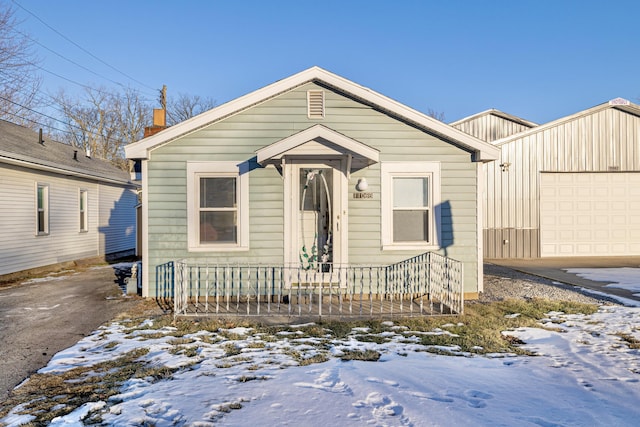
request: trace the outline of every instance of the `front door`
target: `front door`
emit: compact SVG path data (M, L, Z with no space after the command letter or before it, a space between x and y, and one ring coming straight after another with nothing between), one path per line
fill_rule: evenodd
M318 161L293 160L287 164L285 174L285 243L285 264L305 272L330 273L337 265L345 265L347 261L346 234L346 203L347 181L342 159Z

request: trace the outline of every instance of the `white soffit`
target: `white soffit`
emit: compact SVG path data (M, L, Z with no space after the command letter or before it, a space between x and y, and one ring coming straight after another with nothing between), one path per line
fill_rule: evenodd
M299 147L312 141L322 144L324 140L336 145L340 147L344 150L342 154L351 154L357 157L363 158L373 163L379 162L379 151L322 125L315 125L302 131L267 146L257 151L257 163L262 164L272 160L280 159L289 152Z

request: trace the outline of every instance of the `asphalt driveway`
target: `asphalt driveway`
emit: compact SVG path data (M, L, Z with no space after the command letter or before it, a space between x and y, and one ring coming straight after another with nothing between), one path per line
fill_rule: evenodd
M640 301L640 297L636 296L629 290L620 288L605 286L613 282L605 282L589 280L572 273L567 272L566 269L586 268L590 269L607 268L621 268L625 267L640 268L640 256L633 257L563 257L528 259L486 259L484 262L511 268L515 270L564 283L636 301Z
M124 296L120 286L127 267L122 264L115 264L70 271L41 280L37 280L0 289L0 358L2 365L0 369L0 401L5 400L10 390L36 371L47 364L54 354L72 345L120 313L132 308L138 299Z

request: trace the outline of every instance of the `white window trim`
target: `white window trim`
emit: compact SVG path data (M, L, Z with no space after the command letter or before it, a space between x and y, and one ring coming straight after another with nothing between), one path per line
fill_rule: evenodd
M382 162L381 167L381 241L383 250L434 250L440 248L440 240L441 222L440 214L441 192L440 162ZM430 196L429 235L433 241L430 242L409 242L393 243L393 179L397 177L428 177L430 184Z
M187 210L188 252L214 252L245 251L249 250L249 177L247 172L241 173L237 162L213 161L209 162L187 162ZM199 238L199 181L200 177L233 177L238 179L237 192L238 220L238 239L237 243L220 244L200 243Z
M88 218L89 220L88 213L88 189L79 189L78 207L78 211L84 218L84 228L82 228L82 222L79 223L79 233L86 233L89 231ZM84 212L81 210L83 194L85 196L84 205Z
M35 186L35 225L36 223L35 232L36 236L44 236L49 235L50 231L50 211L49 192L50 194L49 184L41 183L37 182ZM39 221L38 193L38 192L41 187L44 191L43 195L44 227L44 231L39 231L38 223Z

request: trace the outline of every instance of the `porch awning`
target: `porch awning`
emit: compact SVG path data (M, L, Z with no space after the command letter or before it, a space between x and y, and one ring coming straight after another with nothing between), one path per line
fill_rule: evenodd
M339 156L350 155L355 163L364 163L368 165L379 162L379 151L369 146L322 125L315 125L300 132L273 143L257 151L257 162L262 165L277 163L285 156Z

